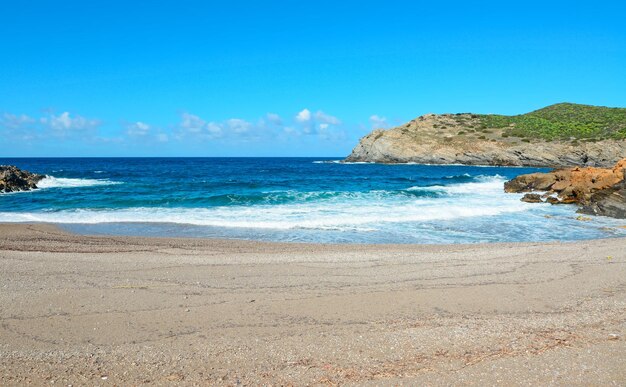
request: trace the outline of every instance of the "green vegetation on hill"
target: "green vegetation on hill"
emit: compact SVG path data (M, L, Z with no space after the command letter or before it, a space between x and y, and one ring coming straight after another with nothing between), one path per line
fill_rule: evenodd
M589 140L616 139L626 139L626 108L614 108L566 103L552 105L529 113L514 116L494 115L478 115L482 128L505 128L503 136L505 136L551 140L584 139Z

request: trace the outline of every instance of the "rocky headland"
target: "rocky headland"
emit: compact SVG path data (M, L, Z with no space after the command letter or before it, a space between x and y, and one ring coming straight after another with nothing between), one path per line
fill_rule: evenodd
M579 213L607 216L618 218L626 218L626 158L623 158L612 168L578 167L567 169L559 169L546 173L536 173L521 175L509 181L504 184L505 192L514 193L529 192L521 200L529 202L548 202L554 204L576 204L580 206Z
M426 114L400 126L388 130L378 129L363 137L345 161L352 162L447 164L517 166L550 167L592 166L601 167L613 166L618 160L626 157L626 109L561 103L518 116L489 115L465 113L451 114Z
M26 191L38 188L37 187L37 183L45 177L44 175L31 173L13 166L2 165L0 168L0 192L9 193L7 192Z

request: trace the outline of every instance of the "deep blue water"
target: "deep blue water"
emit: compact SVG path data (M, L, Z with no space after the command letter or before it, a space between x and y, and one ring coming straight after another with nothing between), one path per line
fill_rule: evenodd
M517 175L540 170L531 168L408 165L342 164L318 158L24 158L20 159L0 159L0 164L12 164L27 170L48 175L37 191L0 195L0 222L52 222L76 232L140 235L238 238L280 241L386 243L455 243L511 241L567 240L624 236L623 222L601 217L583 221L577 220L576 207L519 202L520 195L503 193L502 186L504 181Z

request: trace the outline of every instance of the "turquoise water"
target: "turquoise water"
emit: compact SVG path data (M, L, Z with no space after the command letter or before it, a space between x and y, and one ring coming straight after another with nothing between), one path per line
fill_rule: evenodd
M503 193L503 182L517 175L541 170L535 168L354 164L342 164L330 159L294 158L143 158L23 159L0 159L0 164L10 164L49 176L40 183L41 190L0 195L0 222L51 222L75 232L132 235L236 238L281 241L351 243L456 243L567 240L626 236L625 222L599 217L586 221L577 220L574 206L520 203L521 195Z

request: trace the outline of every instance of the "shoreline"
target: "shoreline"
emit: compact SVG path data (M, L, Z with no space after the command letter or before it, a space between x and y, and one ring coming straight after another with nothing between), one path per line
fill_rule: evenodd
M623 385L626 381L626 248L626 238L561 242L518 242L444 245L312 244L209 239L76 235L61 230L54 225L0 223L0 337L0 384L125 384L204 384L223 385L296 384L421 385L478 384L586 384Z
M122 224L143 225L190 226L203 227L199 225L168 222L115 222L89 223L85 224L79 223L28 222L0 222L0 227L7 227L12 225L50 228L56 233L77 237L110 238L125 238L141 240L184 240L229 243L249 243L279 245L298 245L313 248L318 246L335 247L376 247L380 246L387 247L394 247L407 246L411 247L428 246L436 247L483 246L529 245L533 246L538 244L555 245L582 242L623 239L626 244L626 236L619 235L596 238L565 240L510 241L442 243L415 243L411 242L403 243L388 242L378 243L346 242L321 242L299 241L277 241L264 239L231 237L233 238L202 236L184 236L176 235L172 236L156 235L114 234L105 232L97 233L80 233L70 228L77 226L96 226L100 224L104 224L113 226ZM625 226L613 226L617 228L626 228Z

